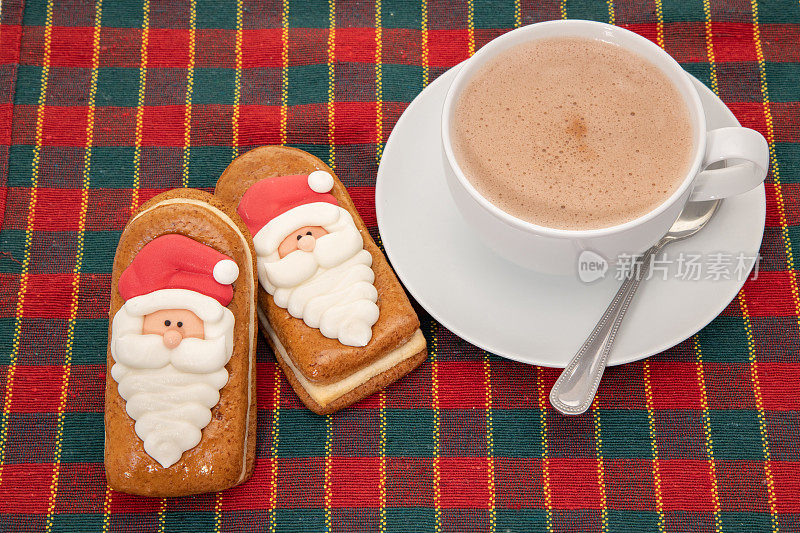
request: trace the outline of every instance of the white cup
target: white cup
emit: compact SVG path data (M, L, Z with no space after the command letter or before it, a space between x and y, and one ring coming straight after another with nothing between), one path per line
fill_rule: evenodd
M768 144L758 132L742 127L708 130L700 98L689 77L676 61L651 41L625 29L598 22L575 20L564 20L538 23L514 30L488 43L462 65L449 89L444 103L441 126L445 172L450 191L460 212L480 239L498 254L519 265L542 272L568 274L576 272L580 253L588 249L613 262L621 254L640 254L664 236L687 202L723 198L747 192L762 183L766 175L769 157ZM563 230L536 225L508 214L482 196L466 178L454 154L451 138L451 127L455 105L464 89L476 73L489 61L511 47L538 39L555 37L578 37L600 40L618 45L643 57L661 70L675 86L688 107L693 129L693 150L691 166L679 188L660 205L643 216L612 227L586 230ZM725 168L707 169L711 165L722 162Z

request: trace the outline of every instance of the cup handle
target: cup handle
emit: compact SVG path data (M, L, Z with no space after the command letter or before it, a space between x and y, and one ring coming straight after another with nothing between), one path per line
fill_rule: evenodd
M755 130L741 127L725 127L707 132L707 142L702 166L703 170L696 176L693 192L688 201L699 201L719 199L744 193L754 188L763 182L766 176L769 162L769 148L763 136ZM728 167L714 169L707 169L710 164L728 160Z

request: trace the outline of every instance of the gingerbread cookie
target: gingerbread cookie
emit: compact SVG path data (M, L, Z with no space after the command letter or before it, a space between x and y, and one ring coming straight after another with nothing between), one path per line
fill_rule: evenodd
M317 158L301 150L277 146L266 146L245 153L230 164L218 181L214 195L239 213L253 235L259 283L259 323L275 354L277 360L301 400L315 413L326 414L339 410L383 388L417 367L427 357L426 342L419 328L419 321L401 285L367 230L345 188L330 168Z
M255 349L257 333L255 255L248 231L236 213L207 193L186 189L163 193L143 205L125 227L115 256L111 289L105 420L105 467L109 485L116 490L146 496L177 496L222 490L242 483L252 474L255 456L256 428Z

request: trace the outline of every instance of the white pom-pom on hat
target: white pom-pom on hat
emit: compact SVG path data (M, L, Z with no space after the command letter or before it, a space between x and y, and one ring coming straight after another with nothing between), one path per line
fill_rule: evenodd
M225 259L216 263L213 269L213 277L219 284L231 284L238 278L239 272L238 265L233 260Z
M314 192L321 193L327 193L332 189L334 181L331 174L322 170L317 170L308 175L308 185Z

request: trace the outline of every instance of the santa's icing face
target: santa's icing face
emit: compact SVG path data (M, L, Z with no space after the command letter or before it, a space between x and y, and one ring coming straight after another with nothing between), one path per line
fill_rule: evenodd
M233 354L234 315L227 307L233 296L232 284L238 276L239 268L233 260L209 247L182 235L171 234L158 237L144 246L119 278L118 290L125 302L112 319L111 350L115 363L110 370L128 414L135 422L135 432L143 442L145 452L166 468L176 463L184 452L196 446L201 441L201 431L211 420L211 410L219 401L219 391L229 380L225 366Z
M363 248L363 240L350 213L339 205L335 197L330 192L333 186L333 177L325 171L316 171L308 175L291 175L264 179L253 184L242 197L237 210L253 235L254 245L258 258L258 275L260 283L273 298L276 305L287 310L292 316L303 320L309 327L318 328L325 337L336 339L344 345L362 347L368 344L372 336L372 326L377 322L379 315L371 254Z

